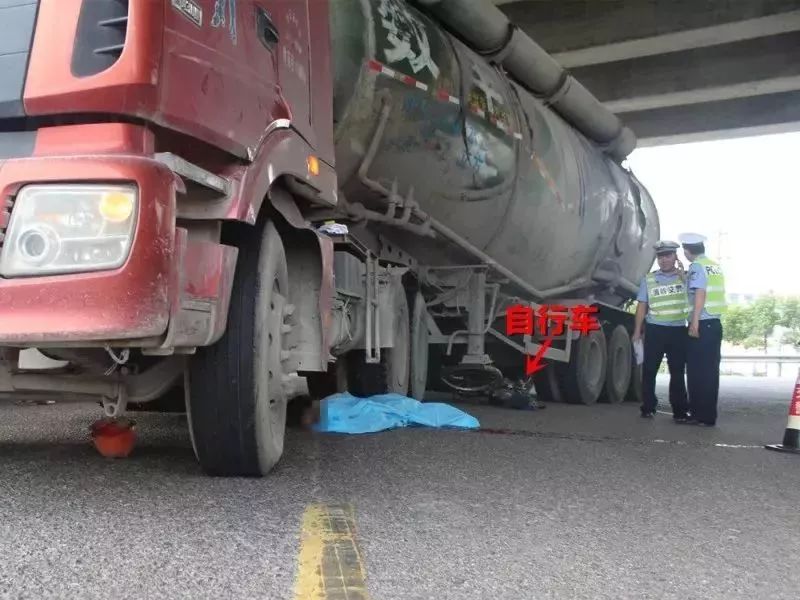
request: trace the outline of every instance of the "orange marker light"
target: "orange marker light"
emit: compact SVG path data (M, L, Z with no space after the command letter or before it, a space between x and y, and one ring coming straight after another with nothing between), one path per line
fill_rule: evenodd
M307 163L308 169L309 174L316 176L318 176L320 171L320 167L318 158L313 155L308 157Z
M126 221L131 215L133 211L135 202L132 194L123 192L107 192L101 198L99 208L100 214L108 221L116 223L120 223Z

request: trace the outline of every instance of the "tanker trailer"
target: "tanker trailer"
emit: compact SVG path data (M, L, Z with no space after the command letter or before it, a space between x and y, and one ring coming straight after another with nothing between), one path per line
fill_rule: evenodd
M550 364L534 376L539 395L586 403L623 400L631 388L630 315L623 310L653 260L659 222L650 195L621 163L635 145L633 134L488 1L474 0L315 0L219 2L212 17L198 2L109 2L95 15L92 2L41 1L0 10L20 31L17 65L0 84L0 313L0 398L47 394L92 397L117 424L126 411L182 390L195 454L206 471L217 474L264 475L282 455L286 415L298 399L346 388L361 395L389 390L422 397L428 380L465 392L485 392L504 377L522 377L527 357L542 355ZM603 328L577 337L570 328L549 338L538 331L508 334L503 325L513 307L538 312L549 307L594 306Z
M505 372L514 375L523 366L522 354L533 355L541 349L541 336L507 336L502 327L509 305L523 304L537 310L543 304L569 306L579 304L597 305L603 328L579 338L568 332L554 340L544 355L559 364L536 377L539 395L573 402L622 401L628 392L632 366L629 336L632 316L619 308L636 293L637 284L654 260L653 243L660 233L654 201L634 175L618 164L630 134L622 127L608 127L608 113L597 103L579 102L587 92L575 82L561 83L553 93L561 97L545 102L521 83L526 76L512 78L497 64L500 61L480 55L463 40L443 29L443 20L457 34L459 25L469 35L471 23L457 0L436 5L436 19L401 0L340 0L331 4L336 164L341 193L337 218L350 217L350 235L364 239L379 236L388 261L393 257L416 273L422 306L411 306L411 394L421 396L430 353L432 384L443 376L446 384L459 391L485 391ZM499 13L493 6L469 1L473 18L483 22ZM575 114L575 102L554 110L577 89L579 107L588 106L599 114ZM508 43L515 47L495 54L513 56L520 39L529 40L516 31ZM445 372L440 371L443 354L451 364ZM370 370L356 357L360 374ZM382 362L407 351L395 351Z

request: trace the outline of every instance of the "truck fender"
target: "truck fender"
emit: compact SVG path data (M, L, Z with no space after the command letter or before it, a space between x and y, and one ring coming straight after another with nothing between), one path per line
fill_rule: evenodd
M333 273L333 242L329 237L319 234L303 217L292 195L281 186L273 186L268 193L269 202L272 208L284 218L275 221L284 242L289 274L289 302L294 305L294 312L288 320L293 329L287 334L292 370L318 372L327 372L330 355L330 334L332 322L332 304L334 288Z
M285 127L276 129L267 136L259 148L251 164L245 168L233 199L224 218L254 224L260 212L263 201L271 196L271 190L284 179L293 179L306 190L312 202L328 207L335 206L337 202L336 192L338 188L336 174L332 167L318 160L319 173L315 175L311 173L308 164L309 157L315 153L307 142L291 129Z

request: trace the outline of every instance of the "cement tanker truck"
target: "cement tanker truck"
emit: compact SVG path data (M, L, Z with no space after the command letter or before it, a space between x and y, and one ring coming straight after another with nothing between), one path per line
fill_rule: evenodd
M19 33L1 49L14 64L0 75L0 389L4 397L55 395L61 400L93 398L120 428L125 410L177 396L184 402L195 454L208 474L265 475L281 457L288 411L309 399L344 390L363 395L392 391L420 398L430 386L485 395L506 378L525 380L545 399L590 404L636 397L638 381L631 357L631 315L624 308L652 263L659 226L653 200L622 162L636 144L633 134L491 3L473 0L165 0L161 2L41 0L0 8L0 19ZM598 329L575 330L576 306L595 311ZM508 329L512 309L529 321L519 332ZM533 356L545 359L547 367L526 374L525 363Z

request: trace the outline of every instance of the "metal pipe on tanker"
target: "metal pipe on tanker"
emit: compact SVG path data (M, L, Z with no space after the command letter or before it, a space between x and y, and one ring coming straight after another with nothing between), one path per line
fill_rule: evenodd
M569 75L548 53L525 33L512 25L500 9L481 0L414 0L417 4L427 9L477 50L486 55L496 54L496 62L501 63L513 77L552 106L554 110L618 161L624 160L636 147L636 135L627 127L580 83Z
M470 294L472 303L468 312L468 344L467 353L472 356L479 356L484 354L484 343L485 339L484 328L486 318L485 313L486 271L482 270L478 270L472 274L472 280L470 283Z

